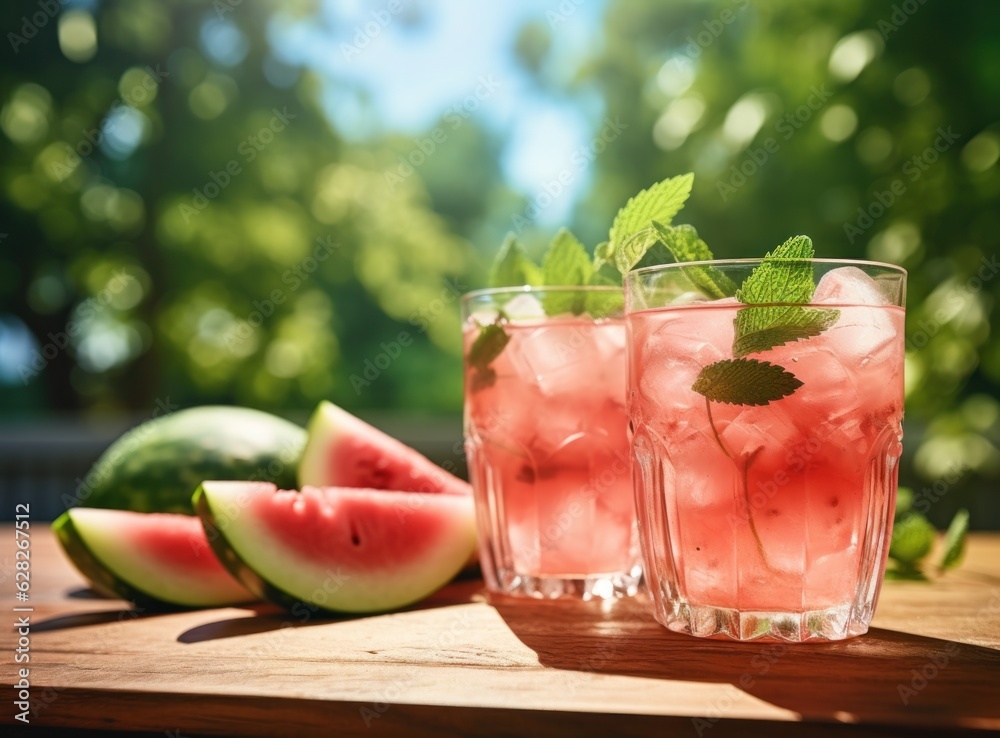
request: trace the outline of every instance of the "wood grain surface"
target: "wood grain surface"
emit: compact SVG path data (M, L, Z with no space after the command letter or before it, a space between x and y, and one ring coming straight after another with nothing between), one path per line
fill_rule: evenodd
M268 606L167 613L135 612L123 602L96 598L62 555L44 523L32 529L30 668L32 727L99 730L144 731L172 736L219 735L552 735L760 736L976 735L1000 730L1000 535L973 534L965 566L934 583L888 582L870 634L841 643L794 645L703 640L669 632L654 622L644 598L615 604L486 599L479 579L457 581L417 607L395 613L361 618L297 617ZM0 526L0 596L14 622L13 527ZM18 633L11 626L2 630L2 681L9 696L17 679L13 659ZM13 725L15 709L7 698L0 720Z

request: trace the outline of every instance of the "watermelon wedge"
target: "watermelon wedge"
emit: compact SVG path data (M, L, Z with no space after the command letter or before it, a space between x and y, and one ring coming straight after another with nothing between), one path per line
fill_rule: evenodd
M302 491L277 491L273 484L206 480L194 495L194 504L205 525L208 538L222 562L254 593L296 611L305 604L315 609L352 613L370 613L397 609L426 597L452 579L462 568L476 545L473 500L466 495L405 493L373 489L305 487Z
M122 598L151 609L170 607L194 608L224 606L252 601L256 598L225 570L211 549L199 519L188 515L146 513L88 508L74 508L66 512L53 523L53 529L67 556L97 591L109 596Z
M299 464L298 477L300 486L335 487L352 487L430 493L442 493L472 496L471 485L446 471L413 449L331 403L323 401L319 404L308 425L308 439Z

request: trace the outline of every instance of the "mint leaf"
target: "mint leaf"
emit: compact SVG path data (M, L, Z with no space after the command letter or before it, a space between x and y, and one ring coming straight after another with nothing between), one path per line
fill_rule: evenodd
M737 300L745 304L767 306L743 308L736 314L733 356L740 357L815 336L832 326L840 316L839 310L801 307L801 303L809 303L815 290L812 264L803 260L813 258L814 251L810 238L797 235L772 251L751 274L736 293Z
M600 318L621 316L624 311L624 294L621 283L621 275L609 265L605 264L601 269L593 273L589 281L590 285L597 286L614 287L614 290L587 291L586 296L585 309L588 314L595 318Z
M470 348L466 361L473 370L471 381L471 388L473 392L492 386L496 379L496 372L490 365L503 351L510 340L510 336L506 333L503 327L505 317L502 312L493 323L480 327L480 332Z
M960 509L951 521L945 536L945 550L939 565L939 570L943 571L948 569L955 568L960 565L965 553L966 536L968 531L970 513L965 509Z
M591 260L584 247L568 229L562 228L553 239L543 260L542 269L543 284L547 286L582 286L587 284L593 271ZM546 314L551 316L566 313L578 315L585 310L586 294L580 291L564 291L554 290L543 293L542 302Z
M936 535L934 527L920 513L909 513L895 522L890 545L889 556L901 564L901 568L905 569L913 566L927 555L931 549Z
M542 283L542 271L528 257L523 247L514 234L510 232L505 239L490 271L489 284L492 288L528 285L536 286Z
M596 272L602 269L606 265L613 261L613 250L610 241L604 241L595 247L593 266L593 271Z
M590 258L582 244L567 228L561 228L551 242L542 263L543 282L545 286L562 285L578 286L587 284L593 269Z
M816 309L793 306L746 307L738 311L735 323L735 337L733 345L733 353L736 358L768 350L773 348L817 335L832 326L839 319L840 311L835 309Z
M479 369L485 369L500 355L511 338L504 330L499 316L496 322L481 327L480 332L470 349L467 359L470 366Z
M631 269L657 240L657 236L652 227L652 220L668 224L688 199L693 183L693 174L689 173L661 181L631 198L617 214L611 227L609 241L616 267L623 274Z
M781 303L809 303L815 290L812 265L804 260L813 258L814 250L810 239L805 236L795 236L766 255L760 265L756 267L735 295L739 301L745 304Z
M666 247L677 262L700 261L708 261L714 259L714 255L704 241L698 237L697 231L689 225L668 226L653 220L652 227L660 242ZM737 286L727 275L712 266L700 265L682 268L683 274L706 296L717 299L733 296L737 291Z
M764 361L741 358L732 360L721 360L703 368L692 386L693 390L712 401L736 405L766 405L791 394L803 384L798 378L780 366Z

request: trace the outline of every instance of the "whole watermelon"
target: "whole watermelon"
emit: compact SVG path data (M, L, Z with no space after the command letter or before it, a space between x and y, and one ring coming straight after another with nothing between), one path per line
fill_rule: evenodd
M180 411L142 423L124 434L105 451L78 486L75 495L63 496L67 507L76 505L137 511L195 514L191 501L193 493L205 480L269 481L284 489L296 488L296 468L307 437L303 428L276 416L247 408L217 406L203 406Z

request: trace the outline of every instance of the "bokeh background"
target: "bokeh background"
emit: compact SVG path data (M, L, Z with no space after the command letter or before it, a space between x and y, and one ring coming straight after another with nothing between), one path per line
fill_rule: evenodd
M515 230L537 255L559 225L569 224L589 246L603 239L614 213L631 193L671 174L696 172L695 193L683 213L720 257L759 255L794 233L809 233L822 256L882 259L909 269L906 437L902 481L930 504L930 519L942 526L959 506L968 506L975 528L1000 528L1000 343L996 302L1000 291L1000 3L962 2L574 0L349 0L320 2L263 0L17 0L0 6L0 469L5 499L62 492L121 428L172 408L209 403L241 403L303 421L318 400L329 399L379 421L438 457L459 454L461 387L458 294L484 285L487 264L507 231Z

